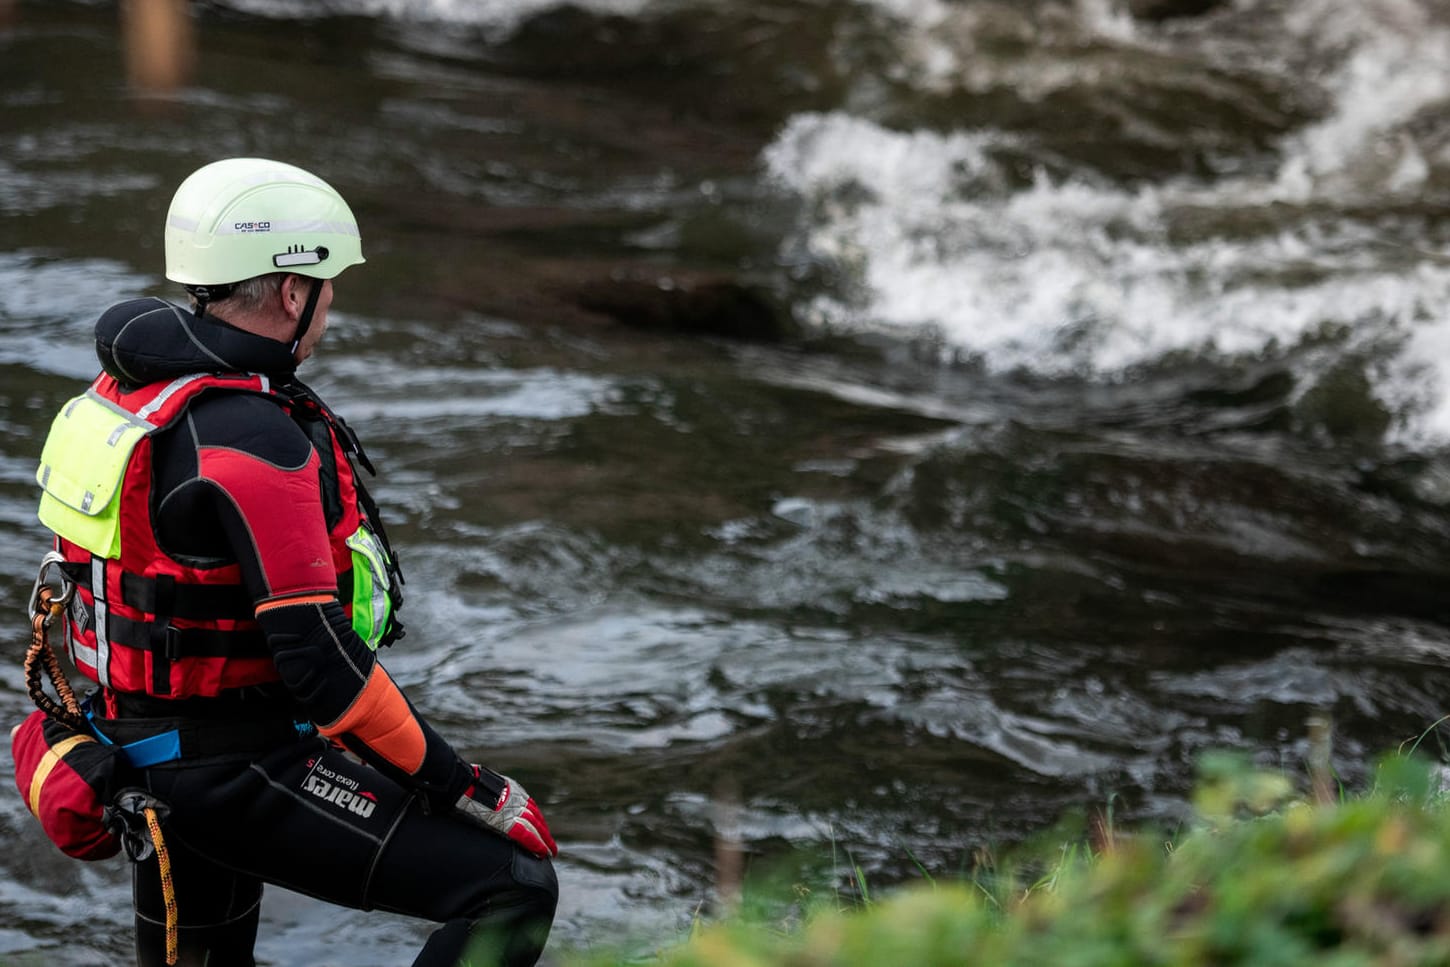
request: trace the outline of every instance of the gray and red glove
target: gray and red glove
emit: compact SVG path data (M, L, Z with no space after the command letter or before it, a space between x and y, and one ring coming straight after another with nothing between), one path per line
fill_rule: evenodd
M509 838L536 856L557 856L558 848L537 805L522 786L514 780L477 765L471 765L475 781L464 792L456 804L456 810L475 823Z

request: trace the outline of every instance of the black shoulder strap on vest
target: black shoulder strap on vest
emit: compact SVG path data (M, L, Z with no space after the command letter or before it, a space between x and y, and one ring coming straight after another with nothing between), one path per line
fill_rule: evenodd
M314 425L319 419L336 433L346 452L355 457L371 476L376 476L376 469L368 457L356 433L313 391L299 380L295 378L276 389L293 405L294 419L315 413ZM396 580L394 600L394 610L401 606L402 600L401 586L405 580L396 552L386 532L379 509L358 474L354 473L353 480L359 503L372 529L382 544L392 564L391 571ZM329 445L323 459L328 461L331 449ZM320 441L314 437L314 445L321 451ZM329 526L336 521L329 519Z
M376 469L367 455L356 433L347 425L345 421L327 406L316 393L295 377L277 390L293 403L316 409L336 431L346 451L356 457L358 461L368 472L370 476L377 476Z

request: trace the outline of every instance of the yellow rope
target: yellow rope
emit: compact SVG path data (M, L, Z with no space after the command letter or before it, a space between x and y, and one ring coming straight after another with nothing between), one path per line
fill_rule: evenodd
M178 959L178 914L169 856L162 834L158 817L154 808L147 807L145 811L148 826L156 852L162 885L163 897L166 913L166 962L169 967L176 964Z
M84 714L49 642L47 633L50 623L63 613L63 605L52 600L53 594L49 588L41 588L32 622L32 641L25 658L24 667L28 690L32 698L40 708L83 732L86 728ZM156 810L147 806L145 813L148 827L157 856L166 913L166 964L171 967L177 963L179 953L178 914L170 862ZM60 699L59 704L44 693L41 678L42 670L48 675Z

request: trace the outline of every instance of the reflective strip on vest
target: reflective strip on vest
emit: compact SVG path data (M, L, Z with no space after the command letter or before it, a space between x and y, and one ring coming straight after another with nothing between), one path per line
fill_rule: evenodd
M209 378L209 373L196 373L175 379L169 384L149 403L137 411L137 416L143 420L148 420L153 414L157 412L178 392L197 380ZM270 393L271 386L270 378L264 375L258 375L260 392Z
M96 556L92 556L92 582L91 586L94 599L94 609L96 645L95 667L100 684L109 687L111 683L109 671L110 643L107 630L106 573L106 559Z
M352 584L352 624L354 631L375 652L388 626L391 611L391 601L389 595L389 573L386 554L379 540L363 525L345 540L352 553L353 571Z
M75 635L67 635L67 643L71 650L72 660L78 664L83 664L90 667L98 667L98 656L96 650L85 644Z
M150 402L137 411L136 416L143 420L149 420L150 416L160 410L173 395L196 380L207 378L207 373L196 373L175 379L170 383Z

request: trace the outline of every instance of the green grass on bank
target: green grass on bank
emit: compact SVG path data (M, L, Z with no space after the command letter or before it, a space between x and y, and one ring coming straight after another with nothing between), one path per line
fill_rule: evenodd
M859 903L819 902L799 918L786 919L757 910L697 928L691 937L645 961L599 954L569 963L575 967L649 963L665 967L927 967L970 964L1093 967L1100 965L1450 965L1450 803L1440 789L1440 771L1430 762L1395 755L1380 764L1371 790L1317 805L1299 797L1284 776L1257 772L1223 759L1208 761L1196 800L1198 820L1172 838L1144 833L1126 834L1100 826L1092 844L1058 842L1055 854L983 877L928 881Z

